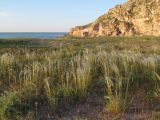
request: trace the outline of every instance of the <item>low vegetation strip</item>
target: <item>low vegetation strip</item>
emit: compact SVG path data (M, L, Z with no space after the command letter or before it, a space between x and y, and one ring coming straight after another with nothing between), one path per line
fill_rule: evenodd
M77 119L106 120L116 118L130 117L133 119L138 114L137 118L154 119L159 119L160 102L160 60L159 47L156 47L160 44L160 40L147 40L144 38L141 40L133 40L133 38L126 38L118 41L113 38L98 38L94 41L89 38L84 39L80 38L63 38L60 43L58 40L51 41L52 47L39 48L35 47L32 48L28 47L23 48L21 47L17 48L11 47L0 48L0 118L5 120L38 119L56 119L58 120L63 118L77 120ZM82 104L85 106L82 112L76 112L75 107L81 111L82 107L77 107ZM92 111L88 112L90 107L91 105ZM146 114L142 116L144 109ZM93 109L99 107L94 112ZM86 111L86 115L82 113ZM69 42L71 44L64 44ZM128 41L124 39L129 39Z
M46 47L47 46L48 48L49 44L49 39L44 40L42 39L37 39L23 38L16 38L10 39L12 38L8 39L9 38L3 39L1 37L0 42L0 47Z

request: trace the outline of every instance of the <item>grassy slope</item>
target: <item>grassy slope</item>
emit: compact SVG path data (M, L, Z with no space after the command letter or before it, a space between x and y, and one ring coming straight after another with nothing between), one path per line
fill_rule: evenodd
M137 36L133 37L114 37L92 38L74 38L70 37L60 38L56 40L43 40L17 39L0 39L0 68L1 66L0 75L0 117L3 119L23 119L29 117L29 119L33 119L37 117L45 119L49 116L53 117L53 119L59 119L65 117L69 119L73 118L76 119L86 118L91 119L109 119L127 117L133 117L133 115L138 118L151 119L158 119L160 106L159 100L160 96L160 41L160 37L146 36L142 36L140 37ZM82 113L86 111L86 115Z

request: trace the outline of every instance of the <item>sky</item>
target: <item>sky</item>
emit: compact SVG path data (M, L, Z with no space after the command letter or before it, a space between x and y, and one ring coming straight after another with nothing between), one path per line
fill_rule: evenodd
M0 32L67 32L73 27L80 25L84 25L94 21L96 19L100 16L105 13L111 8L118 4L124 3L127 0L0 0Z

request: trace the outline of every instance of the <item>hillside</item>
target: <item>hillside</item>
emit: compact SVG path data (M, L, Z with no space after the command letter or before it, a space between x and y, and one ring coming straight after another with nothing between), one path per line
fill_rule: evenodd
M71 28L70 34L71 36L82 37L91 36L89 37L108 36L123 36L142 35L156 35L156 36L160 35L160 0L128 0L126 3L119 5L116 6L108 11L108 12L101 16L95 21L94 22L84 26L79 26L72 29Z

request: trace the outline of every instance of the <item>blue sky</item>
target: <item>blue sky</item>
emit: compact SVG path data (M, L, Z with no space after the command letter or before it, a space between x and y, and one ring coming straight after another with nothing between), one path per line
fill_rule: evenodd
M64 32L68 32L70 28L79 25L83 25L93 21L98 17L103 14L110 8L111 8L117 4L120 4L125 2L127 0L0 0L0 32Z

